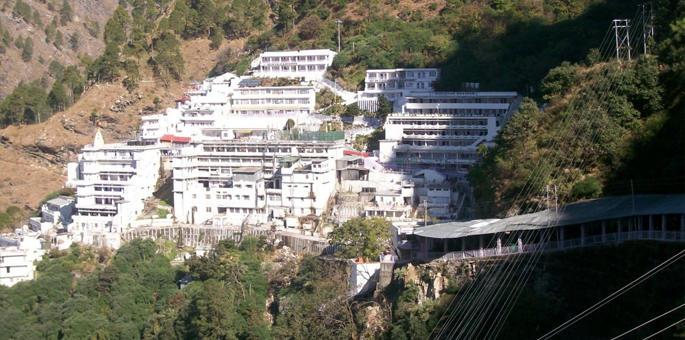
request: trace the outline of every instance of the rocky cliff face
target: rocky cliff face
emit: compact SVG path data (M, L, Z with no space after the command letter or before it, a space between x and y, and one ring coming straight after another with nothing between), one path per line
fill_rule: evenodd
M396 268L393 275L395 280L400 282L405 288L409 285L417 286L419 291L418 298L418 304L422 305L428 301L434 301L439 299L444 291L452 284L458 287L464 286L467 282L471 280L476 273L477 265L476 261L436 261L415 266L411 264L400 268Z

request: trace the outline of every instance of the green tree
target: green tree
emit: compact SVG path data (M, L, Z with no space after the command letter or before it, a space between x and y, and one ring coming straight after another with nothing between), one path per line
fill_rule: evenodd
M61 50L61 46L62 47L64 43L63 39L63 35L61 31L57 29L55 35L55 39L53 44L56 48Z
M24 42L22 52L22 61L27 62L29 62L32 58L34 47L33 41L31 37L27 37Z
M290 31L294 27L297 14L295 11L294 6L295 6L294 1L290 0L279 1L277 9L278 17L278 23L285 32Z
M316 16L309 16L300 21L299 26L299 31L300 29L299 35L301 39L305 40L314 39L318 38L321 33L321 31L323 24L323 20Z
M69 21L70 23L73 19L73 11L67 0L63 0L62 6L60 10L60 22L64 27Z
M69 102L69 97L67 91L65 87L61 82L58 81L54 83L52 88L48 95L48 103L53 110L57 112L65 110L68 106Z
M47 43L51 42L54 38L55 34L55 26L52 25L52 23L47 25L44 31L45 33L46 38L45 39L46 43Z
M550 100L553 96L566 93L571 87L577 84L578 74L577 66L572 65L568 62L563 62L561 66L555 68L549 71L548 75L542 80L541 87L541 91L543 92L545 100Z
M376 116L381 122L385 122L386 119L389 114L392 113L393 109L392 108L392 104L384 95L380 95L378 98L378 107L376 112Z
M71 50L75 52L79 50L79 34L78 32L74 32L74 33L70 35L69 42L69 46Z
M180 80L184 67L184 62L179 49L179 44L173 33L169 32L165 32L160 35L155 44L157 52L156 56L150 60L157 76L161 78L168 87L168 81L171 79Z
M16 206L9 206L5 211L9 216L10 218L10 222L12 226L19 226L22 222L23 219L25 215L23 210L20 208Z
M113 43L119 45L123 44L126 40L128 26L129 26L131 22L131 18L128 12L120 4L115 11L112 16L107 22L104 29L104 39L106 44Z
M43 23L39 12L36 10L34 10L33 13L33 21L35 26L39 28L41 28L43 27Z
M387 219L375 217L370 218L364 217L357 217L346 222L341 226L332 231L329 235L330 243L342 245L341 249L337 252L338 256L345 258L354 258L361 257L369 259L376 259L382 252L389 241L391 224Z

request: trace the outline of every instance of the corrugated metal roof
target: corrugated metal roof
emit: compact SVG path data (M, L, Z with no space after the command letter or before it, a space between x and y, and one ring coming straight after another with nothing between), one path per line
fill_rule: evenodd
M531 214L521 215L503 219L475 220L463 222L452 222L416 228L413 234L424 237L441 239L490 234L509 231L539 229L554 226L576 225L596 221L640 215L685 214L685 195L680 194L672 195L642 195L613 197L577 202L560 208L558 220L554 211L548 212L547 210ZM633 199L634 198L635 211L633 214Z

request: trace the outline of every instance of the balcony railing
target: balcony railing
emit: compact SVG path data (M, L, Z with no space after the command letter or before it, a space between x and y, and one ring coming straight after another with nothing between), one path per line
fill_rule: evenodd
M558 241L552 241L543 243L503 246L497 248L477 249L444 253L445 252L418 252L412 253L412 259L431 260L441 259L440 260L460 259L479 258L508 255L520 253L529 253L543 250L555 250L568 249L598 244L634 240L651 240L672 241L681 242L685 241L685 232L667 231L656 230L648 231L633 231L600 235L596 235L580 238Z

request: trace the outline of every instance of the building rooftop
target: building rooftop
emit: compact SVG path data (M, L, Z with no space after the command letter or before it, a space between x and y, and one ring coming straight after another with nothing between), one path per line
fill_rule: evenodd
M378 191L375 193L377 197L378 196L401 196L401 193L397 191L388 190L386 191Z
M280 56L303 55L316 55L337 53L333 51L328 49L315 49L313 50L306 50L284 51L268 51L264 52L259 55L263 57Z
M674 194L672 195L642 195L611 197L573 203L559 208L558 216L552 211L546 210L531 214L520 215L503 219L475 220L463 222L450 222L415 229L414 234L422 237L444 239L491 234L512 231L541 229L558 226L575 225L591 222L640 215L685 214L685 194ZM635 210L633 213L633 199Z
M252 174L257 172L261 170L261 167L240 167L235 169L231 172L235 173L248 174Z
M59 196L46 202L48 204L52 204L60 206L63 206L71 204L74 200L73 198L66 196Z

